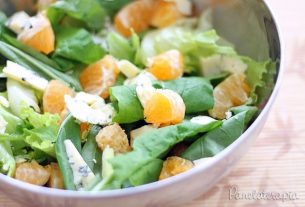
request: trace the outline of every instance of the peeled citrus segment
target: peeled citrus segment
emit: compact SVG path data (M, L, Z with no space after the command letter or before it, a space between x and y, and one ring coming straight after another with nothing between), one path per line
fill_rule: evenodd
M157 125L167 125L176 124L182 122L184 118L185 114L185 105L180 95L173 91L169 90L157 90L147 102L144 107L144 114L145 120L147 123L151 123Z
M109 97L109 88L114 85L120 72L118 67L117 60L113 57L109 55L108 55L104 57L104 58L97 62L88 66L80 75L80 82L85 92L95 95L98 95L105 99Z
M178 50L171 50L166 52L152 58L148 60L148 72L152 73L158 80L173 80L178 78L182 76L183 74L184 61L183 56Z
M48 112L52 114L57 114L61 115L65 108L65 103L64 96L67 95L74 96L74 91L66 85L66 84L59 80L53 80L51 81L50 81L44 93L43 98L43 106L44 112Z
M117 31L121 34L127 37L132 35L132 30L137 33L141 32L148 28L149 26L151 14L153 3L154 0L137 0L139 1L134 1L123 7L116 16L114 21L114 25Z
M36 50L45 54L48 54L54 51L55 43L55 36L50 21L44 15L40 14L36 16L31 18L30 17L31 27L27 29L22 31L18 36L18 40L31 47Z
M183 17L183 14L180 12L176 2L171 1L157 0L155 4L153 14L152 13L151 25L159 28L163 28L175 23L177 20Z
M187 171L194 167L194 165L191 161L175 156L171 156L173 157L168 157L164 163L163 162L163 167L160 174L159 179L160 180L162 180L176 175Z
M243 74L233 74L226 79L215 88L213 92L214 100L215 101L213 109L209 110L209 114L213 117L219 119L225 119L226 117L226 113L231 107L238 106L244 104L248 100L248 96L250 91L250 87L247 85L246 80L246 76Z

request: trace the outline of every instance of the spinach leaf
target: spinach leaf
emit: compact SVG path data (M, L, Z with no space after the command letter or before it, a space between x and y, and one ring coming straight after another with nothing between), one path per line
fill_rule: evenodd
M80 92L81 88L79 81L68 75L59 71L52 67L38 60L33 57L14 47L2 41L0 41L0 53L8 59L27 68L28 69L34 71L39 74L43 77L49 80L54 79L62 80L68 84L72 87L73 87Z
M7 173L7 175L12 177L14 174L16 166L15 160L13 156L12 149L11 151L10 143L8 142L1 142L0 140L0 172L5 173Z
M134 150L128 153L116 156L116 157L110 160L114 170L112 176L101 188L120 188L124 182L129 177L144 166L153 160L158 158L162 158L174 145L183 141L200 133L206 132L211 130L214 128L219 126L222 122L216 120L209 123L202 125L196 124L189 121L186 121L180 124L161 128L153 130L143 134L135 139L133 146Z
M13 37L7 34L3 34L2 37L3 41L15 47L31 56L45 64L49 65L49 66L59 70L60 68L58 64L43 54L38 52L35 50L27 46Z
M206 111L207 110L213 108L214 104L213 92L213 88L209 81L207 79L200 77L190 77L184 78L184 77L176 80L164 82L161 82L161 84L162 88L169 89L174 91L181 95L182 98L186 106L186 113L191 114L189 113L194 113Z
M223 122L221 126L211 131L204 135L193 143L182 155L183 158L190 160L195 160L207 157L211 157L217 154L234 142L245 130L250 119L256 113L257 109L256 107L247 107L246 110L238 114ZM242 108L240 108L235 111L240 112Z
M111 16L113 16L123 7L127 4L133 1L131 0L110 0L112 1L106 0L98 0L103 7L108 9L105 11Z
M98 45L94 43L93 39L90 33L84 29L75 28L71 27L58 27L56 30L56 48L54 54L55 57L59 56L62 57L73 60L78 61L85 64L90 64L95 62L102 58L105 54L104 49Z
M86 143L84 145L82 149L81 154L84 160L88 165L90 168L94 173L95 174L97 174L101 172L101 160L102 154L99 149L96 142L95 138L98 133L101 129L101 127L97 125L93 125L95 126L92 126L88 134ZM96 162L93 161L96 160Z
M138 121L143 119L144 118L142 105L141 104L138 98L136 93L135 86L115 86L110 89L110 99L116 111L116 115L114 116L113 121L119 123L130 123Z
M69 114L63 122L59 130L57 137L56 146L55 144L56 154L57 158L60 169L63 176L64 183L67 190L76 190L76 188L74 184L73 172L72 171L66 151L64 143L65 140L70 139L76 148L80 153L81 149L81 143L80 126L70 114Z
M51 6L51 12L53 12L53 14L48 14L48 16L52 16L54 21L54 18L54 13L55 13L57 17L60 13L63 13L69 16L82 21L91 29L93 30L97 30L101 29L104 25L104 21L106 16L106 13L102 6L97 2L99 1L85 0L61 0L63 1L58 1L52 5ZM58 23L59 20L58 17L57 19L55 19ZM58 10L59 12L54 11L54 10Z
M129 179L129 183L133 186L138 186L157 181L159 177L160 173L162 169L163 164L163 160L158 159L154 159L132 175Z

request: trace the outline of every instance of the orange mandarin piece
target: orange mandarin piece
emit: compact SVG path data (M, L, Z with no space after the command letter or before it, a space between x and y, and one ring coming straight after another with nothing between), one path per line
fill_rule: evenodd
M218 119L222 119L227 118L225 114L231 107L238 106L245 104L248 99L249 91L250 93L250 88L246 82L246 76L243 74L233 74L226 79L222 82L214 89L213 94L215 103L213 109L209 110L209 114L213 117Z
M148 64L148 72L152 73L158 80L165 80L163 81L169 80L173 80L181 77L183 74L184 61L183 56L178 50L171 50L166 52L149 59Z
M50 81L44 93L43 98L43 108L44 112L48 112L52 114L57 114L61 115L62 113L65 109L65 103L64 96L67 95L74 96L74 91L66 85L66 84L59 80L54 80Z
M116 59L113 57L109 55L108 55L104 57L104 58L97 62L88 66L80 75L80 82L85 92L95 95L98 95L105 99L109 97L109 88L115 84L118 76L120 72L118 67L118 63Z
M30 47L36 50L45 54L49 54L54 51L55 43L55 36L50 21L42 14L38 14L37 16L32 18L31 23L32 23L31 28L25 30L21 33L18 36L18 40L19 40Z
M116 16L114 20L114 25L117 31L121 34L127 37L131 36L132 32L132 30L137 33L141 32L148 28L149 26L152 8L153 4L153 0L138 0L130 3L121 9Z
M161 0L157 0L155 4L153 13L152 18L150 24L155 27L159 28L163 28L175 23L177 20L183 17L183 15L179 10L176 4L176 2L173 2Z
M158 125L166 125L177 124L183 121L185 114L185 105L180 95L173 91L169 90L157 90L147 102L144 108L144 112L145 122L150 123Z

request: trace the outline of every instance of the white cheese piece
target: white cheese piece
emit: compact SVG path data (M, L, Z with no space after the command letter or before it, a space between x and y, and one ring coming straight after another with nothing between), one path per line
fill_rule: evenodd
M25 30L29 29L31 27L30 16L26 13L23 11L22 11L14 14L8 21L6 25L7 25L9 29L10 29L17 34L19 34Z
M0 115L0 134L4 134L5 133L7 124L8 124L5 119L4 119L2 115Z
M190 121L190 122L202 125L206 125L216 121L216 120L208 116L195 116L197 117L193 117Z
M81 190L89 186L89 185L95 177L95 176L80 154L71 141L72 140L65 140L64 142L66 151L73 174L74 182L75 185L77 190Z
M74 117L81 122L86 122L92 124L96 124L105 125L110 124L115 113L114 108L109 104L105 104L104 100L100 97L95 95L87 94L83 92L82 92L78 94L73 98L67 94L65 97L65 102L68 109L72 115ZM85 100L84 97L88 97Z
M172 2L176 3L178 10L184 15L191 15L192 13L192 4L190 0L166 0L164 1Z
M145 86L152 86L152 81L153 81L157 80L155 76L152 74L146 71L141 72L140 74L133 78L128 78L130 79L125 80L124 85L128 85Z
M30 86L38 90L43 91L45 90L48 84L48 81L45 79L41 77L32 71L27 69L20 65L10 61L7 61L7 65L6 66L3 70L3 73L8 77L25 84Z
M22 107L27 106L32 107L36 112L40 112L40 107L39 107L37 98L35 94L34 90L23 85L16 81L9 78L8 77L7 83L7 87L8 99L10 107L10 108L15 115L20 116L20 111Z
M157 91L158 90L151 86L137 86L136 89L137 96L139 100L141 103L141 104L145 109L145 107L147 103L151 98Z
M133 78L138 75L141 71L133 64L130 62L126 60L122 60L118 62L118 67L121 72L128 78Z
M111 159L115 157L114 149L111 148L107 145L105 149L103 150L102 159L102 178L104 179L108 179L113 173L113 168L109 161Z
M9 107L9 103L7 99L4 97L0 95L0 104L6 108L8 108Z
M237 57L222 55L217 54L209 57L202 58L201 60L201 64L203 71L203 75L206 76L210 76L219 74L222 72L236 73L240 74L245 72L248 66L238 57Z

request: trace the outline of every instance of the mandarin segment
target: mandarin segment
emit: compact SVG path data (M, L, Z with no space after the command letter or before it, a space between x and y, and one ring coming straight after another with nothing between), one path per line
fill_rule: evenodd
M50 173L50 177L47 183L47 186L51 188L62 189L64 189L64 184L62 175L58 164L56 163L52 163L46 166L45 165L45 169Z
M131 36L132 34L132 30L137 33L141 32L148 28L149 27L150 19L152 12L153 0L137 0L139 1L134 1L130 3L121 9L116 16L114 20L114 25L117 31L121 34L127 37Z
M175 156L171 156L173 157L169 157L164 161L162 170L161 171L159 178L159 180L162 180L176 175L187 171L194 167L194 165L191 161Z
M173 91L169 90L157 90L147 102L145 106L144 107L144 113L145 121L152 124L159 125L166 125L177 124L183 121L185 114L185 105L180 95Z
M50 81L44 93L43 98L43 106L44 112L48 112L52 114L57 114L62 115L62 114L65 109L65 103L64 96L67 95L74 96L74 91L66 85L66 84L59 80L54 80Z
M88 66L80 75L80 82L85 92L95 95L98 95L105 99L109 97L109 88L115 84L117 79L120 72L118 66L118 61L113 57L109 55L108 55L104 57L104 58L97 62Z
M242 105L246 103L248 99L249 91L250 93L250 88L246 82L246 76L243 74L233 74L226 79L222 82L214 89L213 94L215 102L214 105L213 109L209 110L209 114L213 117L219 119L225 119L226 117L225 113L232 107Z
M42 166L37 163L37 162L33 160L32 162L25 162L17 165L15 176L16 179L21 181L36 185L42 186L45 185L48 181L50 177L50 172Z
M156 1L150 24L155 27L159 28L163 28L175 23L177 20L183 17L183 15L179 10L177 5L176 2L173 2L161 0L156 0Z
M163 80L165 81L169 80L173 80L181 77L183 74L184 61L183 56L178 50L171 50L166 52L149 59L148 64L148 72L152 73L158 80Z
M18 40L19 40L28 46L36 50L45 54L49 54L54 51L55 45L55 36L50 21L43 14L39 14L35 17L31 18L31 27L30 28L25 30L21 33L18 36Z

